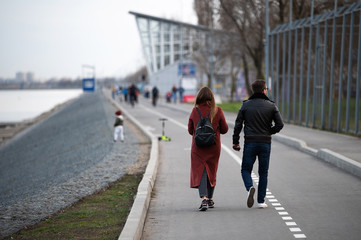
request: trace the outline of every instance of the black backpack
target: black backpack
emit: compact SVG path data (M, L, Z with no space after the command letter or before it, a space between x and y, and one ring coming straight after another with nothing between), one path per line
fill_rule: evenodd
M215 133L210 120L209 117L210 113L205 117L202 116L200 111L197 106L196 108L200 115L200 119L197 124L195 132L195 144L199 147L205 147L215 145Z

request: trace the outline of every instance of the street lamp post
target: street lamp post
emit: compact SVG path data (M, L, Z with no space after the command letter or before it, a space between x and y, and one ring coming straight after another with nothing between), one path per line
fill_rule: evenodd
M211 0L211 8L210 15L211 13L210 20L210 28L211 33L210 42L210 54L209 58L210 70L210 82L209 86L213 92L214 71L214 67L213 50L213 0Z
M266 84L268 88L270 87L269 84L269 21L268 4L269 4L268 0L265 0L265 65L266 77L265 75Z

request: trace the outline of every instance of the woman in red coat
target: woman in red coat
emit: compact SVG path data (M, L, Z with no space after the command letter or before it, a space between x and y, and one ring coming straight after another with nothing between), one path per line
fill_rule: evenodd
M222 109L216 105L213 93L209 87L202 87L197 94L195 105L189 118L188 129L189 134L193 136L192 140L191 157L191 167L190 188L198 188L200 197L202 198L202 203L198 210L203 211L214 207L213 196L214 188L216 184L216 176L220 154L221 148L220 134L224 134L228 132L228 127ZM208 147L199 147L194 143L195 130L200 117L199 113L195 107L198 107L203 117L205 117L210 113L209 117L215 132L215 140L216 144Z

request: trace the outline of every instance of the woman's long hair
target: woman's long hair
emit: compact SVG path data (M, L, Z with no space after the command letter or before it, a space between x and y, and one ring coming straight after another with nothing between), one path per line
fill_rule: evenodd
M214 96L210 88L206 86L204 87L203 87L198 91L195 103L195 106L198 106L203 103L206 102L207 104L211 109L210 114L210 119L212 123L218 109L216 104Z

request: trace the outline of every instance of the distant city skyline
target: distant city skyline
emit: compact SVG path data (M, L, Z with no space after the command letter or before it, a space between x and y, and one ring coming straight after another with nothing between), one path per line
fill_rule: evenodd
M17 72L33 72L37 80L43 81L53 78L66 78L75 79L82 76L82 65L86 64L94 66L96 70L96 77L102 78L107 77L122 77L135 71L145 63L141 48L140 40L134 16L127 12L134 11L159 17L173 19L196 25L197 19L193 9L193 0L179 0L175 1L161 0L154 0L150 1L144 0L123 1L113 0L89 0L85 1L61 0L48 1L44 0L6 0L0 2L0 31L2 35L0 39L0 78L7 79L15 78Z

